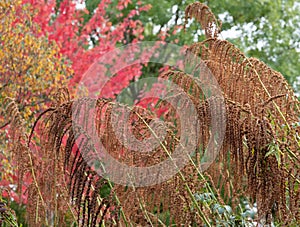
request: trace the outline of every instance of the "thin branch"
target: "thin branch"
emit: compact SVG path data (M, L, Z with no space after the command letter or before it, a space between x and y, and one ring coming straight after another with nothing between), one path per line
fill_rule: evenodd
M11 123L11 120L8 121L2 125L1 124L0 129L3 129L4 128Z

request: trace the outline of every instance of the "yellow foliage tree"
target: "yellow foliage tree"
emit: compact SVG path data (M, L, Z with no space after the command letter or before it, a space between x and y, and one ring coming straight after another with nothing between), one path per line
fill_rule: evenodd
M12 114L7 111L7 104L13 101L16 105L21 118L23 119L26 125L23 130L28 132L33 122L35 114L43 110L49 102L49 94L53 92L58 88L66 85L66 77L72 73L66 61L59 53L59 47L53 42L49 42L46 37L40 36L41 32L40 28L32 19L34 10L30 4L22 4L22 1L16 0L4 0L0 2L0 94L0 141L3 141L0 145L0 174L0 181L6 179L10 181L9 176L13 175L13 170L9 161L10 125L10 118Z

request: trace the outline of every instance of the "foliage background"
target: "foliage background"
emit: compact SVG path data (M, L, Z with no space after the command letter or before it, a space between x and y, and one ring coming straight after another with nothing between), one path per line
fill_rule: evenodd
M222 30L222 36L240 48L249 57L255 57L263 61L277 71L281 72L293 87L298 91L300 87L298 79L300 70L299 58L300 46L300 2L296 0L285 0L275 1L267 0L261 1L257 0L251 1L235 0L237 1L223 0L211 0L209 1L202 1L223 21ZM179 1L174 0L170 1L160 1L159 3L155 0L146 0L141 2L151 5L151 9L135 17L142 21L145 29L144 34L144 40L156 40L163 37L166 41L178 43L180 45L190 44L199 40L203 40L203 32L196 22L188 25L185 33L182 28L184 22L184 11L187 5L194 2L189 0ZM114 24L120 19L116 17L118 13L113 6L119 1L112 1L111 7L108 9L112 23ZM85 4L89 12L93 12L100 0L86 0ZM124 14L135 7L138 1L133 1L123 10ZM91 14L84 16L86 22L91 16Z
M184 32L184 8L194 1L159 1L154 0L144 1L131 0L119 1L114 0L110 1L89 0L73 2L60 0L43 2L38 0L10 1L1 1L0 6L2 11L0 29L1 38L0 53L0 91L0 95L1 159L1 186L17 185L18 173L12 161L10 142L13 133L7 120L10 113L6 113L7 103L7 98L11 98L17 103L19 112L26 123L26 134L30 129L35 116L47 107L49 94L57 88L68 84L69 88L74 88L80 79L82 74L96 58L109 49L140 40L162 40L180 45L188 45L199 40L203 40L204 35L197 23L188 23ZM259 58L276 70L282 73L298 94L300 90L299 76L300 68L299 60L300 38L300 3L296 1L247 1L211 0L204 1L223 22L223 29L222 36L236 45L249 56ZM117 81L122 81L121 87L117 88L110 87L107 97L113 97L139 76L146 77L157 73L160 66L149 64L149 65L135 66L117 77ZM12 186L11 196L16 201L20 200L16 194L16 187ZM134 88L129 91L130 96L136 96ZM21 191L26 191L26 182L32 180L28 178ZM85 9L78 6L87 6ZM26 204L26 195L23 200Z

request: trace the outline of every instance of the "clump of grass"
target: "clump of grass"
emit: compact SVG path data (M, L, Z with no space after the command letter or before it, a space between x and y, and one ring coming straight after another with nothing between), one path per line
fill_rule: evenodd
M0 226L7 227L5 226L14 227L19 227L16 216L15 212L7 205L9 203L2 198L2 194L3 190L9 191L8 190L0 188Z

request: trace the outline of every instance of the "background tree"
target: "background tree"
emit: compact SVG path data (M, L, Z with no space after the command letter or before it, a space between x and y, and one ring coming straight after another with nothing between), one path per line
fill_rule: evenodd
M53 42L49 42L47 38L39 36L41 30L36 23L32 21L32 17L34 10L31 5L24 5L19 1L1 1L0 6L1 15L0 18L1 22L0 29L1 38L0 45L0 59L1 63L0 68L0 109L1 147L1 153L7 155L10 148L11 138L14 135L10 128L10 121L11 113L6 110L7 105L12 101L15 103L22 119L26 119L26 131L30 130L36 113L46 108L50 101L50 93L54 91L57 87L66 85L66 78L70 72L66 60L59 54L57 45ZM10 173L10 168L6 163L11 159L6 158L1 159L2 166L7 171L1 171L1 174ZM8 180L7 177L2 175L1 180Z
M116 4L111 3L111 1L102 1L92 5L87 4L88 7L83 9L77 8L75 3L67 0L61 1L52 1L42 2L35 0L28 0L38 11L33 20L37 22L41 27L44 35L49 36L49 40L54 40L60 48L60 53L67 57L71 62L74 75L70 78L69 85L74 87L80 81L83 74L90 66L94 61L105 53L113 49L116 45L123 44L129 41L133 42L144 39L142 34L144 30L143 25L136 15L148 10L151 6L142 4L138 4L122 16L118 14L118 21L113 23L112 22L110 7L116 11L124 9L129 6L127 1L121 1ZM106 96L111 97L119 93L122 89L128 85L129 81L136 77L140 76L141 66L135 65L126 69L126 75L120 71L119 76L120 88L108 86L107 92ZM129 32L132 39L128 41Z
M40 12L36 17L36 22L40 24L44 33L49 35L50 39L58 41L62 49L62 53L67 55L71 59L75 74L70 83L74 85L80 80L80 76L96 58L104 51L110 50L113 45L122 45L137 40L162 40L183 45L188 45L205 37L197 23L188 23L184 32L184 8L194 1L163 1L159 4L151 0L114 1L82 0L76 4L70 1L54 0L43 3L33 0L28 0ZM283 1L276 3L270 0L250 2L221 0L223 1L205 1L218 17L223 20L222 35L244 51L248 57L257 57L276 70L282 73L293 87L298 91L299 53L299 18L297 14L299 7L298 1ZM143 71L143 77L152 76L157 73L160 66L150 63L145 67L132 69L132 71ZM133 80L133 76L128 76L127 85L129 80ZM69 13L61 15L62 9ZM138 89L131 90L134 96ZM101 24L101 23L105 24L105 28Z
M227 38L245 52L248 57L255 57L260 59L273 68L283 74L296 91L300 90L298 78L300 70L299 66L300 36L300 20L299 16L300 6L299 2L294 0L288 1L284 0L275 2L270 0L260 1L249 1L211 0L202 2L208 5L223 22L222 31L223 38ZM143 35L145 40L155 40L162 39L182 45L188 45L198 40L202 40L204 34L196 23L192 23L188 25L185 32L183 31L184 17L184 10L187 5L195 1L189 0L179 1L175 0L169 1L161 1L158 5L156 0L134 0L128 1L129 5L120 12L124 15L136 6L138 2L152 5L151 9L134 17L142 22L145 28ZM88 21L93 11L97 6L100 0L86 0L84 1L89 13L84 15L85 21ZM112 1L112 5L108 9L113 24L120 20L119 11L112 6L118 4L118 1Z

